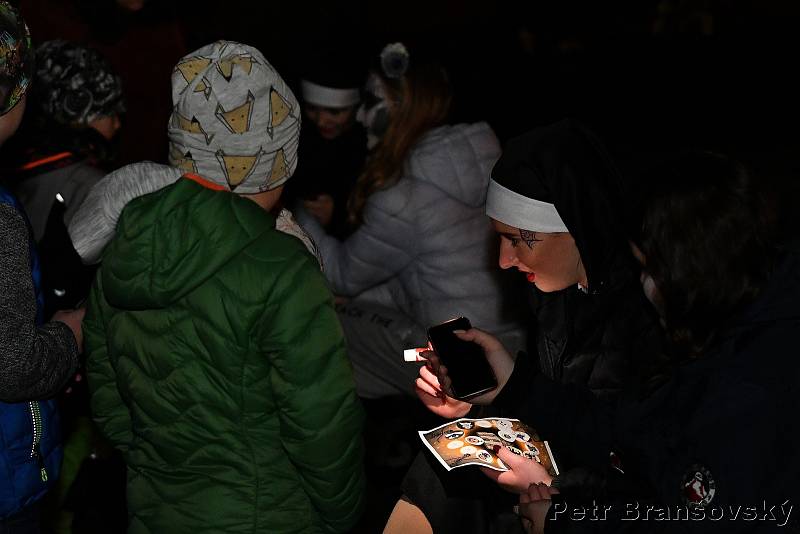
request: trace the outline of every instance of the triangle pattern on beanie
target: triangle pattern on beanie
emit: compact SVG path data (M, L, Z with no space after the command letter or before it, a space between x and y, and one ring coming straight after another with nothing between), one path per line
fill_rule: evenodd
M272 137L274 128L282 124L285 120L292 113L292 108L288 101L281 96L274 88L270 88L270 122L267 128L270 137Z
M289 167L286 160L284 149L282 148L277 151L273 160L271 171L267 183L268 186L288 176L289 176Z
M252 174L263 152L260 148L257 153L253 155L226 155L223 150L218 150L215 154L222 168L231 191L233 191Z
M235 56L231 61L232 65L236 65L239 67L249 76L251 73L253 64L258 64L258 62L254 60L252 56L243 54Z
M234 64L238 66L249 76L252 70L252 66L255 62L251 56L247 55L237 55L235 56L229 56L222 59L217 63L217 69L226 81L230 82L233 76L233 70Z
M197 76L207 68L211 63L211 59L202 57L194 57L186 61L178 64L176 68L181 74L187 84L191 84Z
M173 165L177 166L180 169L185 173L192 173L197 174L198 171L196 163L192 157L191 151L188 151L184 154L178 153L178 157L173 159Z
M246 98L244 103L229 111L225 111L221 104L218 104L214 115L226 126L231 133L240 134L244 134L250 130L251 120L254 106L255 98L252 92L248 91Z
M199 83L195 87L193 91L195 93L202 92L207 101L209 100L211 92L211 85L209 81L204 77L203 77Z
M180 129L193 134L201 134L205 137L206 145L210 144L215 134L208 134L202 127L198 119L194 116L190 119L186 118L175 109L174 115L177 123L176 126Z

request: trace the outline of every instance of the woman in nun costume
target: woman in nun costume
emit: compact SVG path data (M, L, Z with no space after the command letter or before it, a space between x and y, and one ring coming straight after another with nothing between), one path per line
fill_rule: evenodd
M587 389L603 402L618 402L629 394L643 395L663 376L663 334L655 311L644 296L639 280L639 269L626 238L621 177L600 140L584 126L571 119L536 129L510 141L492 171L485 209L500 240L499 265L505 269L518 269L530 284L530 300L534 315L528 350L501 363L497 389L467 403L447 396L448 382L443 388L433 371L438 366L432 351L422 354L434 363L420 369L416 394L431 411L448 419L466 416L495 416L518 417L521 407L532 403L531 382L540 373L557 382ZM413 463L403 484L404 493L387 524L387 532L427 523L437 532L489 532L497 529L519 528L519 520L509 513L518 496L498 490L499 486L471 468L446 473L431 455L424 452ZM573 459L569 445L556 435L548 437L562 473L557 484L564 492L574 487L585 491L600 482ZM484 469L495 481L501 472ZM614 462L607 457L596 460L601 463ZM462 339L473 340L472 334L464 334Z

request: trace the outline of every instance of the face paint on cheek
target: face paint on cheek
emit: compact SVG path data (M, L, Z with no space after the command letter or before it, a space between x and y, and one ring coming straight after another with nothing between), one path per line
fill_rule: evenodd
M373 73L368 80L366 88L367 96L364 103L359 108L355 119L367 129L367 148L370 150L376 146L388 128L389 124L389 108L388 99L381 81Z
M389 122L389 116L388 107L385 102L381 102L368 109L360 108L358 121L367 129L367 148L370 150L376 146L388 128Z
M529 249L532 249L535 243L542 240L536 238L536 232L530 231L531 230L520 229L519 232L521 239L525 242Z

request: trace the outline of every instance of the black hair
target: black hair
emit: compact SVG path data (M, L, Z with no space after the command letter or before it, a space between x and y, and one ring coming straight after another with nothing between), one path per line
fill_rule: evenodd
M713 340L720 327L746 305L754 300L764 286L772 270L775 254L775 218L767 198L750 171L740 163L726 156L708 152L692 152L684 154L663 165L649 179L654 185L644 202L639 235L634 238L645 257L644 271L652 277L659 294L657 306L662 314L668 334L684 355L699 356Z

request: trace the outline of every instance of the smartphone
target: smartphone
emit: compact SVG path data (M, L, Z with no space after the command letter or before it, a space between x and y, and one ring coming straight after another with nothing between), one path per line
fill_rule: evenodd
M431 346L447 369L451 382L451 391L447 393L458 400L468 400L497 388L497 380L491 367L486 359L482 349L478 344L462 340L453 333L454 330L469 330L472 326L467 318L461 317L430 327L427 332Z

